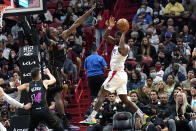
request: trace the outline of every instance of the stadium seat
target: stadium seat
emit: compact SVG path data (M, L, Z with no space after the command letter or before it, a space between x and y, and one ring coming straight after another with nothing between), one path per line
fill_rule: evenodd
M116 113L113 117L113 130L118 131L129 131L133 129L134 127L134 123L132 114L128 112L120 112Z

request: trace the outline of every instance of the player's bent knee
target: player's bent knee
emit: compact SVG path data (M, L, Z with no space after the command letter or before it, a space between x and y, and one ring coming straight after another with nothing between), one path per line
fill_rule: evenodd
M125 95L119 95L119 99L120 98L122 102L126 104L128 101L127 96Z

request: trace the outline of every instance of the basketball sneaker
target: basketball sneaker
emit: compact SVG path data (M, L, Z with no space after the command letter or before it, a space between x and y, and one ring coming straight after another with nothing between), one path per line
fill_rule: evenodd
M79 122L80 124L91 125L96 124L97 123L95 118L89 118L91 117L87 118L86 120Z

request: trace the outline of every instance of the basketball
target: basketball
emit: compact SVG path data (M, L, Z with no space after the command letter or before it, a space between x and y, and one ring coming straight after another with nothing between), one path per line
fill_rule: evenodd
M129 29L129 23L126 19L122 18L121 20L120 18L117 22L117 28L122 31L128 31Z

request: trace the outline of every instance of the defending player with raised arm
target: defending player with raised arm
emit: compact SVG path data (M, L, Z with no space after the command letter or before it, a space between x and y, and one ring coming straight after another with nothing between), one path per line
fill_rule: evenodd
M84 14L77 19L70 28L64 31L63 30L62 37L65 41L69 35L73 33L73 31L75 31L77 27L79 27L84 21L89 14L95 9L96 5L97 4L94 4L91 9L90 9Z
M116 91L119 97L124 104L128 107L132 109L141 117L144 123L142 124L145 124L147 116L137 107L137 105L127 99L127 81L128 77L126 71L125 73L124 66L125 62L128 55L129 47L126 43L125 45L125 38L127 30L122 33L119 44L115 43L117 45L115 45L113 50L112 53L110 64L111 71L109 73L107 78L103 84L100 91L99 92L98 96L98 100L96 104L95 105L94 109L89 117L85 120L80 122L82 124L94 124L97 122L96 121L95 117L101 106L106 96L110 93L112 93ZM108 30L105 32L108 33L107 31L113 28L115 24L115 20L112 16L109 21L109 25ZM105 36L109 42L115 42L115 40L107 34Z

